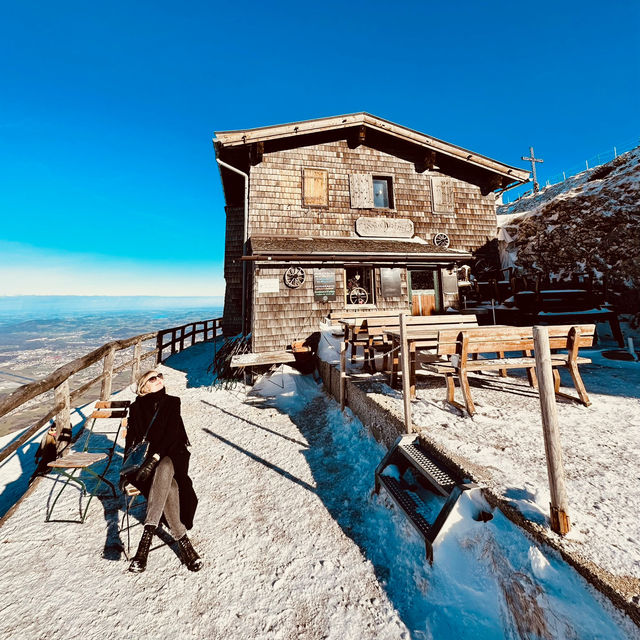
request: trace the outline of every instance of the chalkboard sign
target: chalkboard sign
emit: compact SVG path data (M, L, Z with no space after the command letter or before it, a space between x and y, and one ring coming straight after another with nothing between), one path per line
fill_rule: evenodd
M397 268L380 268L381 284L381 292L383 298L392 298L401 296L401 269Z
M315 269L313 278L314 290L314 296L316 300L324 302L336 299L336 284L335 269Z

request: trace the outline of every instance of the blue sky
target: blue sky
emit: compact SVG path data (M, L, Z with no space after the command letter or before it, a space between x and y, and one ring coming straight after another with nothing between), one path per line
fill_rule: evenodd
M545 163L538 168L540 181L597 154L639 140L640 2L590 2L430 2L274 3L157 2L21 2L0 4L0 215L0 294L213 295L223 294L224 210L222 192L211 143L214 131L255 127L364 110L513 165L528 168L520 159L532 144Z

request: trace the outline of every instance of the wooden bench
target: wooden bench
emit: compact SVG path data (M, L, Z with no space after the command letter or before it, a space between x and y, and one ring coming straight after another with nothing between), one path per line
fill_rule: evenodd
M447 392L447 402L458 408L465 408L470 415L474 415L475 411L467 376L468 372L501 370L505 376L507 369L526 369L530 385L536 388L537 382L535 370L533 327L482 327L477 329L464 330L446 329L439 332L438 337L437 355L450 357L451 361L426 365L425 369L445 375ZM587 407L590 402L577 366L592 361L578 356L579 347L592 347L596 325L574 325L548 326L549 342L552 352L551 357L556 395L576 400L577 398L559 392L560 382L559 367L564 367L569 370L580 401ZM465 403L465 407L454 400L455 385L454 376L458 378ZM481 358L470 361L469 356L475 357L490 353L499 355L495 358ZM520 356L510 356L510 352L521 352ZM554 350L566 350L566 353L555 353Z

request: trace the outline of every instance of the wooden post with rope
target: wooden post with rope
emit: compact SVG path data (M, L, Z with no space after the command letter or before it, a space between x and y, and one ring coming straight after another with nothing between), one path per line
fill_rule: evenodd
M71 440L71 429L70 390L68 378L59 385L54 388L54 400L56 405L61 407L55 417L56 433L55 437L56 443L56 447L58 454L66 447Z
M409 370L410 369L409 362L410 357L407 338L407 334L406 313L401 313L399 317L400 325L400 341L401 353L402 379L404 408L405 424L406 433L412 433L411 404L410 392L411 384Z
M340 405L341 411L344 411L346 400L346 357L347 345L345 341L342 341L340 348L340 370L339 391Z
M536 369L538 380L546 458L551 497L550 510L551 529L561 535L565 535L570 529L570 521L568 513L568 498L565 485L561 446L559 434L554 382L547 326L533 326L533 332L535 351Z
M141 341L137 341L134 346L133 358L131 379L131 383L135 384L137 380L140 373L141 351L142 345Z
M104 358L103 375L103 379L100 397L101 400L105 401L110 398L112 391L113 368L115 355L115 348L111 347Z

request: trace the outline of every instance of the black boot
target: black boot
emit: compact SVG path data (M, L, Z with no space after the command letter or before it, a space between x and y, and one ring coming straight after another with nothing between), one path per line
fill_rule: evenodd
M189 570L195 572L200 570L203 566L203 562L191 544L191 543L186 534L178 540L178 545L182 562L186 565Z
M144 572L146 568L148 555L153 537L156 531L156 527L152 525L145 525L144 529L136 554L132 560L129 567L129 571L139 573Z

